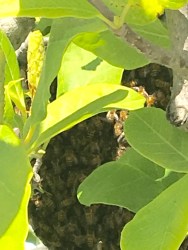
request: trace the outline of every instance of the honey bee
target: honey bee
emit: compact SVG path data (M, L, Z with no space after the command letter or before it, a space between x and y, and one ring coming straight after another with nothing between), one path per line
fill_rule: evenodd
M155 82L154 81L156 87L164 90L168 93L169 91L170 93L170 89L171 85L170 82L168 82L158 79L156 79Z
M92 121L95 126L98 130L102 130L103 126L102 120L101 117L97 116L94 116L92 119Z
M57 212L56 211L57 220L60 222L65 222L67 220L66 213L64 211L60 210Z
M100 165L101 165L101 159L99 155L97 154L92 154L91 153L89 162L91 167L96 167Z
M148 97L148 94L143 86L139 86L137 87L133 87L133 89L142 95L146 98Z
M146 106L149 107L153 106L155 104L156 100L156 99L155 95L148 95L148 97L146 99Z
M49 211L50 210L54 210L55 209L55 205L52 199L51 199L47 196L42 200L44 200L44 204L48 210Z
M86 208L85 211L85 215L86 221L88 225L92 225L93 223L93 213L92 208Z
M116 137L118 137L122 134L123 128L123 123L121 121L117 121L114 125L114 133Z
M64 226L59 223L57 223L53 226L58 235L63 236L66 234L66 230L65 226Z
M62 207L66 207L71 205L75 203L75 199L72 197L64 199L60 202L60 204Z
M85 151L89 152L93 154L97 154L101 151L100 150L99 146L97 142L92 142L88 144L84 149L84 151Z
M116 110L111 110L107 112L106 116L107 120L111 122L118 121L119 119L118 114L117 116Z
M97 244L97 250L102 250L103 242L100 240Z
M168 100L165 95L163 91L159 90L157 90L154 94L154 95L156 99L156 101L160 108L161 107L166 108L167 104L168 104Z
M120 121L124 122L128 117L128 110L121 110L119 114L119 117Z
M65 162L68 167L71 167L78 164L78 160L73 151L74 150L68 149L67 149L64 154L63 157Z
M80 247L82 245L86 242L86 237L81 235L73 235L73 240L76 245L76 246Z
M95 134L95 130L94 126L90 126L87 128L86 135L87 139L91 140L92 139L94 138Z
M38 208L42 207L43 203L41 202L43 201L38 199L34 201L34 203L36 207L37 208Z
M72 173L69 173L69 174L66 181L66 186L69 188L71 188L73 185L76 178L76 173L75 175L72 171Z
M62 167L58 159L57 161L52 163L53 165L54 174L58 176L60 175L62 171Z
M150 74L151 77L155 77L154 78L158 76L158 75L161 71L161 66L159 64L155 64L153 63L149 65L149 70L148 70Z
M77 224L70 222L66 225L66 230L69 230L67 231L72 233L76 231L77 231Z
M86 235L87 241L87 243L88 247L93 248L94 245L96 241L95 234L93 232L89 232L89 230Z
M46 233L51 232L51 227L45 223L43 223L39 222L39 227L40 227L42 231Z

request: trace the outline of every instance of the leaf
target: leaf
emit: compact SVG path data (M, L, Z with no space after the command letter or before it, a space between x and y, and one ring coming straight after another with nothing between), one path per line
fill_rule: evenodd
M11 0L3 1L5 0L0 0L0 5L1 7L0 12L0 16L2 17L17 16L28 16L39 17L39 16L51 18L52 17L74 16L86 18L90 18L99 15L98 11L91 5L85 0L68 0L70 1L64 0L53 0L55 1L48 0L42 1L44 0L39 0L35 1L31 0Z
M104 30L106 31L102 31L99 33L90 33L92 32L82 34L78 36L74 39L74 42L79 46L93 53L100 58L104 59L106 61L112 65L125 69L129 70L144 66L145 65L149 63L149 61L144 55L137 52L137 50L132 47L127 43L113 34L110 30Z
M4 124L9 125L9 127L14 128L19 128L20 130L21 131L23 127L23 120L21 116L16 114L12 104L12 101L9 94L8 87L9 86L5 86L5 98L4 115L3 120Z
M18 63L14 49L11 44L5 33L1 30L0 31L0 46L2 50L4 53L6 61L5 72L5 85L8 85L7 90L11 99L15 103L17 107L21 112L23 117L26 117L26 110L24 98L23 89L21 85L20 78L20 72L19 68Z
M161 20L157 19L156 20L148 24L142 26L133 24L129 26L138 34L144 38L157 45L166 48L170 48L170 44L171 44L168 32L167 30L160 21Z
M188 3L188 0L159 0L161 4L162 4L166 7L165 8L175 9L175 10L180 8L184 6L185 6L186 3Z
M128 24L133 24L144 25L153 21L157 18L156 17L164 11L164 7L160 4L159 0L147 1L149 0L115 0L111 1L107 0L102 0L108 7L117 17L121 17L123 12L127 13L124 17L124 22Z
M111 65L97 57L93 54L77 46L72 42L67 49L63 57L60 70L58 74L58 88L57 93L58 96L65 92L77 87L79 87L90 84L106 83L111 84L120 84L122 76L123 70L122 68L118 68ZM74 67L74 71L72 70Z
M47 49L42 71L35 97L33 101L31 111L31 115L25 125L24 130L24 138L26 139L26 143L30 141L33 134L37 129L38 124L46 117L46 109L50 95L50 91L49 89L52 82L57 75L61 64L62 57L67 47L73 38L79 34L83 32L94 31L96 32L101 30L106 29L106 26L102 24L100 20L95 19L83 20L85 19L67 18L61 19L55 19L52 26L50 36L49 43Z
M158 195L172 183L178 180L181 176L175 173L171 173L171 175L164 177L165 173L164 169L163 169L157 165L138 154L137 152L130 148L118 161L107 163L99 167L95 170L83 181L79 187L77 192L79 201L83 204L89 206L92 204L102 203L106 204L115 205L127 208L133 212L137 212L138 210L146 205Z
M20 73L18 63L14 49L11 44L5 33L1 30L0 31L0 46L4 53L6 61L5 78L5 82L6 84L11 81L14 80L18 80L20 77Z
M0 238L0 248L3 249L8 250L10 249L15 250L19 249L20 250L24 250L24 242L26 238L28 230L28 220L27 215L28 211L27 207L30 196L30 186L29 182L26 186L26 189L20 206L18 212L15 216L13 220L5 234Z
M16 106L20 111L21 112L23 121L25 121L27 117L27 113L25 103L24 95L22 86L20 80L16 80L18 81L13 81L9 82L7 88L7 92L11 99L14 103Z
M178 250L187 233L188 223L188 175L186 175L163 192L151 202L146 206L141 209L135 216L132 221L127 224L124 228L121 235L121 242L120 242L122 250L138 250L142 249L163 250Z
M125 130L126 138L131 146L138 152L142 155L148 159L165 168L178 172L188 172L188 157L187 153L188 145L188 133L180 130L174 127L167 121L165 116L165 112L159 109L153 108L145 108L137 111L131 112L125 124Z
M38 139L33 137L34 139L29 143L34 143L34 147L38 146L47 140L61 132L70 128L80 122L94 115L114 108L125 109L135 109L143 107L145 102L145 98L133 90L129 88L122 86L111 84L100 84L95 85L90 85L74 89L66 93L48 105L47 116L41 124L39 132L38 130L39 137Z
M27 234L27 204L30 196L29 185L32 170L24 149L19 140L12 130L6 125L0 125L0 150L1 154L0 161L0 201L1 205L0 214L1 221L0 228L0 249L15 249L14 247L10 248L6 248L5 244L15 245L23 243ZM10 243L7 242L8 237L10 239ZM17 229L19 224L19 230Z

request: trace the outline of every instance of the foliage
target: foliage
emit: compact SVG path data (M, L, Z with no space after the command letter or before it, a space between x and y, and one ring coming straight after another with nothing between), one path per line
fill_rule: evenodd
M150 62L150 58L140 52L131 44L119 37L113 32L123 26L125 22L136 32L151 43L155 43L166 49L170 49L170 40L167 29L157 18L158 14L162 13L166 7L176 9L184 5L187 1L156 0L151 6L148 1L132 0L125 1L121 0L112 1L102 0L105 5L114 13L113 20L109 19L101 12L86 0L72 1L57 0L53 1L11 0L7 1L0 1L1 6L0 13L1 17L16 16L26 16L43 17L38 26L42 32L50 25L49 43L43 59L44 50L41 44L40 32L33 34L39 37L38 42L29 44L29 51L28 58L33 57L37 64L30 62L29 72L31 72L30 93L25 93L21 86L18 63L13 49L5 34L1 32L0 52L1 66L1 76L5 76L5 80L0 79L1 92L0 99L0 121L1 179L0 184L1 188L0 199L1 203L0 248L5 249L23 249L23 245L27 232L28 225L26 213L27 205L30 195L30 183L32 170L29 160L38 156L41 145L57 134L73 126L79 122L96 114L114 108L134 110L143 107L145 99L137 93L130 89L120 85L120 77L123 68L130 69L142 66ZM134 149L128 151L125 157L114 163L110 163L96 170L79 188L79 198L82 203L89 204L99 202L127 207L133 211L139 211L135 219L126 226L122 233L121 244L122 249L136 249L131 244L138 238L140 250L147 248L142 239L147 237L147 232L157 228L156 240L162 244L160 249L167 249L166 244L170 250L179 245L186 233L187 221L178 218L186 208L186 200L183 196L179 195L186 186L186 175L182 177L186 170L186 159L184 148L186 148L186 137L183 133L171 128L165 121L164 114L159 111L141 109L132 113L127 121L126 132L130 144ZM52 82L58 74L58 92L57 99L49 104L50 92L49 88ZM76 72L70 71L71 63L66 61L67 52L73 58L75 51L79 51L80 55L76 62ZM154 224L150 224L157 215L152 213L153 208L157 208L158 216L164 218L164 227L158 227ZM168 198L176 204L180 203L180 209L171 209L169 217L164 214L168 209ZM175 148L174 141L168 140L171 136L184 138L181 147ZM160 123L167 136L164 141L161 129L155 126L157 116L161 117ZM32 96L31 108L26 107L24 100L25 95ZM172 161L167 157L162 158L161 151L164 148L167 155L173 156ZM142 230L142 236L136 231L136 227L145 227L149 230ZM96 180L103 184L98 191L94 187ZM78 76L73 76L74 73L86 79L79 82ZM177 220L172 223L171 216L177 216ZM124 183L131 189L126 193ZM36 65L43 65L41 73ZM167 237L161 242L161 233ZM149 236L147 247L153 241ZM151 137L145 135L149 128ZM180 222L182 227L181 232L178 233ZM159 209L166 202L164 209ZM36 74L37 80L31 77ZM109 69L113 75L108 75ZM159 154L154 154L159 148ZM107 174L110 178L103 178ZM74 83L76 78L79 84ZM74 58L72 63L74 71ZM19 225L20 230L15 230ZM176 195L171 199L174 192ZM137 189L133 186L135 182ZM113 192L108 193L112 188ZM160 40L156 39L160 35ZM149 191L146 183L150 187ZM172 237L176 234L177 238ZM7 242L11 243L8 247ZM135 138L132 133L136 134Z

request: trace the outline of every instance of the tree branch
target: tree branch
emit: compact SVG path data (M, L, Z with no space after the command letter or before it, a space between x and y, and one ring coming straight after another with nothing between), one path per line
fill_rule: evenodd
M114 16L113 12L109 10L109 8L100 0L88 0L88 2L90 2L101 14L112 22L113 22Z

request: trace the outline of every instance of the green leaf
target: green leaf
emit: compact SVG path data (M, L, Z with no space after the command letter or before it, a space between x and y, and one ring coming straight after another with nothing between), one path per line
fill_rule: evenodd
M188 3L188 0L160 0L158 1L166 7L164 8L174 9L175 9L175 10L180 8L184 6L185 6L186 3Z
M106 111L110 109L118 108L121 109L127 109L131 110L143 107L145 100L145 98L133 90L129 88L123 86L112 84L94 84L74 89L68 92L61 96L53 102L48 105L47 116L41 124L39 132L38 130L39 136L38 140L35 136L28 146L33 142L36 148L38 146L47 140L61 132L90 117L98 113Z
M30 186L29 182L26 186L24 195L23 195L21 204L17 213L13 219L8 229L5 233L0 239L0 248L3 249L8 250L10 249L15 250L19 249L20 250L25 250L24 243L25 240L27 235L28 229L28 220L27 216L28 212L28 203L30 196Z
M64 53L72 39L80 33L85 32L93 31L97 32L107 28L99 20L95 19L83 20L85 19L67 18L61 19L55 19L52 26L50 36L49 43L47 49L42 71L37 90L32 105L31 111L31 115L26 124L24 130L24 137L26 138L26 142L30 141L34 131L38 129L36 125L46 117L47 110L46 109L50 95L49 89L52 82L57 75L61 64L62 57Z
M21 83L19 79L20 77L20 70L18 64L18 63L14 49L11 44L5 33L1 30L0 31L0 46L2 50L4 53L6 62L5 71L5 85L8 85L7 90L12 101L16 104L17 108L21 111L22 115L22 116L26 118L26 111L24 98L23 89L21 85Z
M74 88L79 87L90 84L106 83L111 84L120 84L122 76L123 70L122 68L118 68L111 65L97 57L93 54L77 46L72 42L67 49L63 57L60 70L58 74L58 85L57 96L61 95L61 94ZM74 67L74 72L73 70Z
M4 110L3 123L10 126L12 128L19 127L20 129L20 127L17 123L16 118L16 114L12 104L12 101L9 94L8 87L9 86L5 86L5 103ZM20 117L19 115L20 119L22 119L21 116Z
M20 73L18 63L14 49L11 44L5 33L1 30L0 31L0 46L2 50L4 53L6 61L5 76L5 83L7 83L13 80L18 80L20 77Z
M121 250L138 250L142 249L163 250L178 250L187 233L188 223L188 173L186 175L163 192L159 196L146 206L139 211L135 216L132 221L127 224L124 228L121 235Z
M23 121L25 121L27 117L27 113L25 103L24 95L22 86L20 81L18 79L17 81L13 81L9 82L7 87L7 91L11 99L14 103L16 106L20 111L22 115Z
M131 112L125 124L125 131L126 137L130 145L138 152L145 157L159 165L165 168L178 172L188 172L188 156L187 152L188 146L188 133L180 130L172 126L166 119L165 112L159 109L153 108L145 108L137 111Z
M163 12L164 8L160 3L158 0L149 1L147 0L115 0L111 1L107 0L102 0L115 15L117 17L121 17L121 19L123 15L123 21L128 24L133 24L144 25L155 20L157 16Z
M42 1L44 0L39 0L35 1L31 0L11 0L3 1L5 0L0 0L0 5L1 7L0 12L0 16L2 17L17 16L33 16L37 17L39 16L52 18L50 17L74 16L86 18L90 18L99 15L98 11L90 4L89 4L87 0L68 0L70 1L64 0L53 0L55 1L48 0Z
M160 21L161 20L157 19L156 20L148 24L142 26L138 25L130 25L133 30L138 34L152 43L165 48L170 48L170 44L171 44L168 32L166 28L164 26Z
M27 205L29 198L30 194L30 190L29 183L31 178L31 174L32 170L23 146L20 143L20 141L14 133L8 126L4 125L0 125L0 150L1 154L0 161L0 201L1 205L0 214L1 221L0 226L0 249L15 249L14 247L7 248L5 244L13 246L21 245L24 241L27 234L27 228L28 224L27 219ZM7 242L8 238L10 240ZM21 249L23 248L16 248Z
M118 161L107 163L99 167L95 170L82 182L77 191L79 200L83 204L89 206L92 204L102 203L106 204L115 205L127 208L133 212L137 212L141 208L146 205L158 195L172 183L178 180L182 176L175 173L171 173L171 175L165 176L165 172L163 168L162 168L138 154L137 152L130 148Z
M144 66L145 65L149 63L149 61L144 55L137 52L137 50L132 47L127 43L120 38L114 35L110 30L105 30L107 31L102 31L99 33L85 33L78 36L74 39L74 42L79 46L93 53L100 58L104 59L105 60L112 65L125 69L129 70Z

